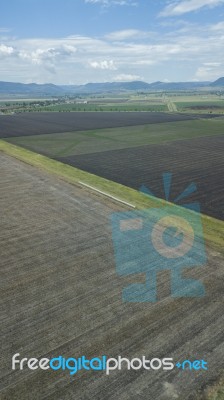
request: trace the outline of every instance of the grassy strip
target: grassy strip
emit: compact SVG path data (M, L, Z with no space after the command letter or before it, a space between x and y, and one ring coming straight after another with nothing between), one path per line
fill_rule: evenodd
M8 143L0 139L0 151L1 151L22 161L56 175L60 178L72 184L76 184L80 181L95 187L98 189L129 203L134 204L139 209L151 207L157 208L169 204L165 201L157 198L146 196L135 190L122 185L97 176L67 165L31 151ZM223 247L223 240L224 222L202 214L202 220L203 224L205 241L214 248L221 251ZM168 203L174 207L178 207L176 205Z
M32 108L32 105L29 109L30 111L39 112L49 111L52 112L76 112L83 111L90 112L88 111L97 112L101 112L105 111L109 112L118 111L125 111L129 112L134 111L149 111L164 112L168 111L166 104L145 104L133 103L135 104L129 103L119 103L115 104L111 103L99 104L93 104L89 103L87 104L66 104L52 105Z

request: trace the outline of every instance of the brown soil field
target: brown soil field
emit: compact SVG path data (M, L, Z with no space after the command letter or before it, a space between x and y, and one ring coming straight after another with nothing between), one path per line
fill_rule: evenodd
M191 120L199 118L212 118L216 116L208 114L197 116L196 114L192 115L173 113L151 112L52 112L32 113L33 112L10 115L0 115L0 138L6 138L20 136L46 134L88 130L104 128L112 128L126 126L132 126L167 122Z
M174 399L185 400L207 399L207 387L218 380L224 368L223 333L224 329L223 308L223 255L207 246L208 262L204 267L190 272L189 276L202 279L206 289L206 297L196 299L190 298L174 299L169 294L170 277L168 273L162 273L158 280L158 303L123 303L121 297L122 288L129 283L135 281L136 277L119 277L116 273L111 236L110 216L113 211L124 211L126 207L84 188L73 186L55 177L1 153L1 172L0 178L1 192L0 202L1 218L0 238L1 242L1 339L0 400L85 400L89 399L106 400L130 400L143 399L170 400ZM171 371L114 371L108 376L103 372L82 371L71 377L67 371L31 371L26 368L22 371L11 369L11 358L14 353L20 353L22 357L51 357L61 355L65 357L93 356L126 357L172 357L176 361L186 359L203 359L208 362L208 371L181 371L176 368Z
M197 186L197 193L187 199L187 203L191 200L199 201L201 205L201 212L218 219L224 220L224 213L223 208L224 198L224 194L223 190L224 182L223 178L224 174L224 138L222 135L213 137L201 137L190 140L179 140L165 143L148 145L131 148L64 157L57 157L58 160L86 171L133 188L139 190L142 185L148 187L157 197L164 198L162 178L162 173L169 172L173 174L173 178L170 201L173 202L176 197L193 181Z

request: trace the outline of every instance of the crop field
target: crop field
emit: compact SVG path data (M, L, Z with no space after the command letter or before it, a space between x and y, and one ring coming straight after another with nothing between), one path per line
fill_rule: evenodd
M187 103L185 102L214 102L223 101L224 99L224 98L223 94L216 94L206 93L206 92L198 94L197 92L189 93L182 93L175 92L177 93L170 93L168 94L171 101L175 101Z
M224 150L224 136L215 136L217 137L197 138L192 141L188 140L174 141L162 144L134 147L127 149L116 150L80 155L73 155L65 157L55 157L58 160L86 171L133 188L138 190L143 185L151 189L154 194L160 198L164 198L164 193L162 183L162 173L169 172L173 174L172 195L170 198L171 203L193 181L197 186L198 192L186 201L195 200L200 201L202 213L224 220L224 213L223 209L224 195L223 190L224 160L223 156Z
M196 182L198 189L197 193L192 196L192 200L198 200L201 204L201 211L206 214L224 220L223 205L224 198L223 189L224 161L223 157L224 147L224 119L201 119L151 124L137 126L62 133L7 138L8 142L18 145L76 167L88 172L138 190L143 184L153 191L156 196L164 198L162 183L162 173L169 172L173 174L173 181L170 202L174 200L191 182Z
M190 102L176 102L177 109L180 111L185 111L185 110L189 112L191 109L191 111L200 112L198 111L205 112L220 112L224 113L224 100L220 101L213 101L207 102L209 101L204 101L196 102L198 101Z
M176 140L191 139L197 137L201 137L217 135L221 135L224 130L224 120L220 119L202 120L187 120L183 122L176 122L149 124L115 128L109 128L83 131L58 133L49 135L35 135L6 138L8 142L20 145L33 151L53 157L61 156L76 155L92 153L110 150L122 149L139 146L153 144L157 144Z
M216 399L217 390L208 387L219 380L223 367L224 354L223 341L223 255L220 250L215 250L207 243L208 263L201 269L196 268L187 273L189 277L202 280L206 289L206 297L174 299L170 295L170 274L165 272L158 275L158 301L154 303L123 303L121 297L122 287L136 281L136 277L119 277L116 272L111 235L110 217L112 212L123 211L128 208L78 185L70 185L56 176L0 152L1 172L0 178L1 192L0 204L1 214L1 315L2 343L0 375L1 379L0 394L1 400L29 399L31 387L33 399L61 400L98 398L98 400L175 399L187 400ZM186 359L204 359L209 366L207 371L181 371L177 368L171 371L112 371L108 377L104 372L81 371L71 377L68 372L30 371L25 367L23 371L12 370L10 361L13 354L18 352L23 357L76 357L84 355L90 358L105 355L112 357L120 356L131 358L145 356L149 359L153 357L172 357L176 361Z
M215 113L220 114L224 114L224 99L223 95L219 94L214 94L206 93L202 94L193 93L189 94L179 93L168 93L163 95L163 99L167 104L170 111L169 102L175 105L175 109L174 111L190 113L194 114L194 113L198 114L202 113L211 114Z
M168 122L192 120L197 119L197 115L192 115L173 113L172 114L156 112L107 112L99 113L95 112L59 113L43 112L45 113L25 113L10 115L0 115L0 138L18 136L46 134L81 131L96 129L111 128L126 126L133 126L147 124L165 123ZM204 118L209 117L205 115Z
M2 99L0 102L0 114L5 115L11 115L21 113L62 112L78 113L83 112L164 112L162 113L171 112L176 113L178 112L190 114L224 114L224 97L222 92L213 93L205 91L200 92L196 91L191 92L181 91L162 91L155 93L147 92L134 94L129 93L105 95L101 94L92 95L83 94L83 96L66 97L34 99L17 99L12 97L11 99Z
M224 114L224 99L222 96L208 95L192 95L190 96L170 96L170 100L175 104L178 111L181 112L201 113L214 114L212 113Z

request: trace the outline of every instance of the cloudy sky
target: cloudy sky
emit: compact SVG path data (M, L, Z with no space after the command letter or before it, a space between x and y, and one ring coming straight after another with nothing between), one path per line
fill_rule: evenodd
M33 82L42 83L51 82L57 84L81 84L89 82L122 81L143 80L147 82L162 81L195 81L214 80L224 75L224 0L33 0L11 0L2 2L0 14L0 80L27 83Z

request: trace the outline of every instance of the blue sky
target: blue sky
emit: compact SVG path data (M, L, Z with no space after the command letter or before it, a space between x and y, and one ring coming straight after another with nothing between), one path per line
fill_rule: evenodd
M0 22L0 80L11 81L65 84L81 84L89 82L121 81L142 80L149 82L160 80L167 81L214 80L223 75L224 57L224 0L84 0L11 0L1 5Z

